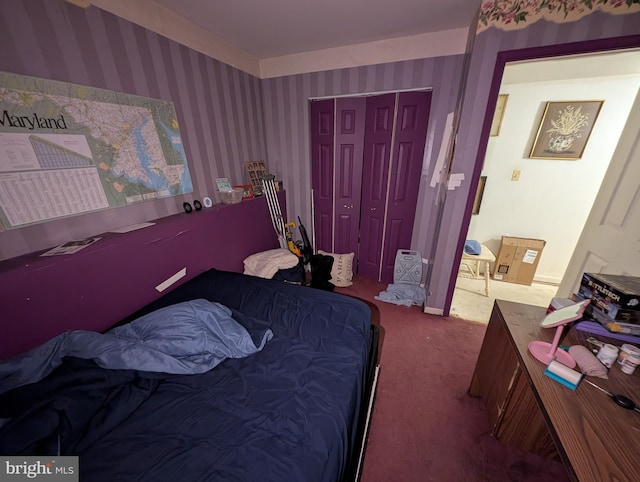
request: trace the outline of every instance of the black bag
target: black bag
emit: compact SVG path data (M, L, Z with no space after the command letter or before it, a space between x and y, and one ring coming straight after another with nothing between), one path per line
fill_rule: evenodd
M333 257L325 255L316 254L310 257L311 275L312 276L310 286L316 288L328 291L333 291L336 286L329 281L331 278L331 270L333 265L334 259Z
M302 263L302 260L300 259L299 263L295 266L291 268L283 269L278 270L272 279L282 281L293 283L306 284L306 272Z

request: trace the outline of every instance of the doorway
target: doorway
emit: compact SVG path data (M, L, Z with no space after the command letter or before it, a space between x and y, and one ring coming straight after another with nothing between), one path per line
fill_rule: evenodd
M640 85L640 50L629 50L506 63L499 94L507 96L501 124L497 134L489 138L481 175L487 178L477 214L471 216L467 239L475 239L487 245L497 256L502 235L543 239L547 241L536 274L536 282L531 286L490 280L493 290L488 300L484 295L484 282L457 277L451 307L451 316L486 321L495 297L544 306L548 305L563 277L601 184ZM605 101L582 158L573 161L529 158L529 150L535 138L539 121L548 101L562 100L582 100L601 99ZM470 304L476 308L472 313L466 310L470 297L474 298Z

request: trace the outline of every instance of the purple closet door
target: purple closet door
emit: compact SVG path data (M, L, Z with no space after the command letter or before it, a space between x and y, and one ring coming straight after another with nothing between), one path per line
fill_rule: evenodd
M386 94L367 98L363 173L362 182L362 194L360 244L358 263L358 275L372 279L379 280L381 263L382 245L384 230L384 218L387 193L388 175L394 119L395 94Z
M362 176L365 124L366 97L356 98L337 98L336 103L335 202L334 253L356 253L357 259L360 216Z
M404 92L399 94L396 124L392 153L392 163L389 187L387 211L384 240L384 251L380 281L387 283L393 282L393 277L396 253L398 249L411 249L411 241L422 168L431 98L431 92Z
M333 188L334 166L334 117L335 101L332 99L311 101L311 140L312 182L314 209L313 208L315 240L315 248L330 252L332 251L333 226L333 199L334 195Z

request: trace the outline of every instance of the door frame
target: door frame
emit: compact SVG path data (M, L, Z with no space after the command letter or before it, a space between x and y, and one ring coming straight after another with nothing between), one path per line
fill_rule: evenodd
M471 178L469 192L463 217L453 264L451 269L443 313L443 316L449 316L459 268L465 243L471 220L475 196L473 195L477 190L488 145L491 127L506 64L512 62L552 58L574 55L609 52L640 47L640 35L627 36L537 47L502 51L497 53L492 80L477 153Z

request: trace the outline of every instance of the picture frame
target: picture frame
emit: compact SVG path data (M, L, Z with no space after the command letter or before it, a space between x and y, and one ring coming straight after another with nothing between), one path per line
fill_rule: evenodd
M578 101L551 101L547 102L532 146L529 157L535 159L580 160L582 157L603 104L604 100L582 100Z
M487 180L487 176L481 176L478 184L475 197L473 206L472 215L476 215L480 213L480 208Z
M231 191L232 186L231 185L228 178L216 178L216 184L219 192L220 191Z
M248 179L252 187L252 192L254 197L262 195L262 176L268 173L265 161L255 161L253 162L244 162L245 167L248 177Z
M239 188L243 189L243 200L249 199L253 199L254 195L253 188L251 184L248 184L244 185L237 185L232 187L235 188Z
M508 94L499 94L497 100L493 118L490 132L490 136L494 137L499 135L508 99Z

